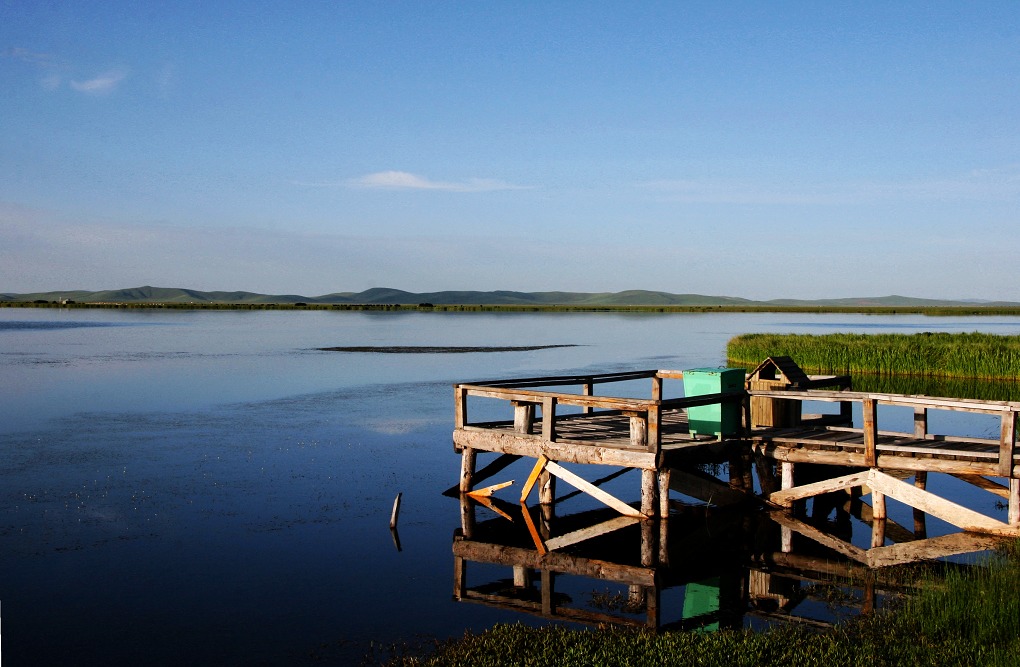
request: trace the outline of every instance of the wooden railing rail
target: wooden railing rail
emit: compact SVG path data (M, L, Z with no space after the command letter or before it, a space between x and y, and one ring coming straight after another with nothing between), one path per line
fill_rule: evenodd
M662 376L657 372L640 376L653 378L652 398L634 398L591 395L590 390L583 394L523 389L517 386L521 381L514 382L514 386L498 386L494 383L455 385L455 425L457 429L472 428L468 415L467 399L472 396L507 401L514 407L514 431L523 434L530 434L536 418L536 407L541 409L541 438L555 443L557 438L555 424L557 417L557 407L561 405L580 407L583 413L590 413L595 410L620 413L630 417L630 446L646 448L656 454L661 448L661 417L663 409L678 409L729 402L744 403L748 394L743 390L690 397L684 397L662 400L661 395L661 379L683 377L679 372L666 371ZM544 386L551 386L547 379L543 379ZM577 376L572 383L563 382L557 384L576 384ZM578 376L586 379L600 376ZM533 386L542 386L536 382Z
M839 402L845 405L851 402L862 403L862 428L864 439L866 465L874 467L877 463L877 436L886 434L912 436L918 439L935 440L946 440L951 436L928 433L928 411L932 409L982 414L1000 415L1000 431L998 460L999 474L1010 478L1017 453L1017 425L1020 402L982 400L864 392L805 390L774 390L749 390L751 396L804 401ZM877 408L878 404L914 408L913 433L878 431ZM951 437L962 442L984 442L984 439Z

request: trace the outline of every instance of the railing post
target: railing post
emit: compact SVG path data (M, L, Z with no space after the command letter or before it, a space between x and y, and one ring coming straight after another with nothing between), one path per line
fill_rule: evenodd
M650 439L648 436L649 427L648 420L649 413L642 414L638 413L630 415L630 444L634 447L644 447L648 444Z
M551 442L555 440L555 420L556 398L551 396L545 396L542 401L542 436L543 440Z
M582 391L584 396L594 396L594 380L589 378L583 385ZM588 414L593 412L593 406L587 405L582 407L582 414Z
M926 407L918 406L914 408L914 437L918 439L925 439L927 433L928 411Z
M535 404L530 402L511 401L514 407L514 430L519 433L530 434L533 426Z
M652 382L651 399L654 401L661 401L662 399L663 378L657 374L651 378Z
M455 429L461 429L467 424L467 395L463 386L459 385L455 385Z
M1013 460L1016 442L1016 413L1011 410L1008 410L1002 413L1001 426L999 461L999 474L1008 478L1012 477Z
M877 405L877 400L873 398L865 398L863 401L863 430L865 453L865 466L870 468L877 467L877 421L876 417Z
M661 405L655 404L649 408L647 419L647 428L646 439L648 451L655 453L659 452L661 448L661 431L660 427L661 417Z

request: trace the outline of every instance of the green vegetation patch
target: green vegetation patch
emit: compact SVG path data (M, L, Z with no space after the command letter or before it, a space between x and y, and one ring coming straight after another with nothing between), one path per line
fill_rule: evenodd
M1020 651L1020 595L1020 542L1011 542L984 566L953 573L944 578L932 575L921 581L920 592L892 611L881 611L854 619L825 632L812 632L786 625L766 631L730 630L711 633L671 632L659 634L622 629L572 630L557 626L533 628L517 624L496 626L487 631L438 645L430 655L397 657L389 664L409 666L463 666L467 667L549 665L560 667L587 667L591 665L637 665L747 667L779 665L786 667L814 666L969 665L1014 666Z
M1014 379L1020 377L1020 336L1005 336L982 333L925 333L915 334L856 334L844 333L821 335L755 333L737 336L728 342L727 355L734 363L754 365L771 356L790 356L805 370L822 373L853 374L857 373L991 379Z

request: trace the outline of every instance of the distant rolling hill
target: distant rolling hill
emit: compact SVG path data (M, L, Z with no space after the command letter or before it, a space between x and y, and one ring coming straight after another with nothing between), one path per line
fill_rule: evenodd
M737 297L684 294L642 290L596 293L551 291L547 292L487 291L449 291L414 293L392 288L374 288L359 292L339 292L313 297L289 294L271 295L242 291L202 291L186 289L145 286L135 288L101 291L72 290L22 294L0 293L0 301L17 301L22 302L72 300L79 303L253 304L401 304L469 305L604 306L709 306L794 307L916 307L964 306L971 307L1020 307L1019 302L991 302L935 300L898 296L870 297L812 300L781 299L766 301L756 301Z

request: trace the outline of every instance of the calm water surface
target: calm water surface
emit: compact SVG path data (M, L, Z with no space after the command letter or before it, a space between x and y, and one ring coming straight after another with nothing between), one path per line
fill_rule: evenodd
M758 314L548 314L152 311L0 309L0 596L5 664L356 664L372 643L453 636L501 621L539 622L501 610L451 601L451 537L459 522L458 502L440 494L456 481L459 463L449 440L453 424L452 382L563 373L724 366L725 342L735 334L757 331L820 333L836 331L980 331L1020 335L1020 318ZM578 347L520 352L420 355L319 352L325 346L466 346L574 344ZM395 494L403 493L398 551L387 526ZM970 492L963 484L955 492L963 502Z

